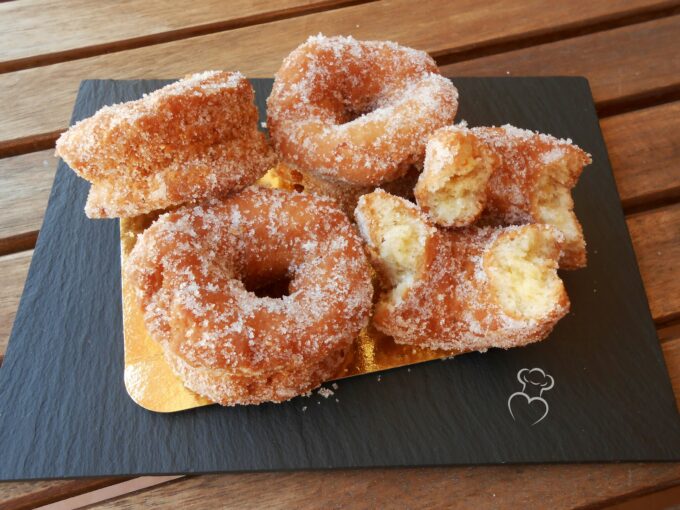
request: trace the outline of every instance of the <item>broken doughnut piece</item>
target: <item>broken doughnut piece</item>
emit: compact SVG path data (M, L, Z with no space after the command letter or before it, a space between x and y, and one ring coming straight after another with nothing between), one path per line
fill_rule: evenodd
M581 226L573 210L574 206L571 191L576 184L585 166L591 163L591 156L568 140L559 139L552 136L506 125L501 127L482 127L472 128L472 132L491 146L498 159L498 164L489 179L485 220L495 224L546 223L560 230L564 237L563 252L559 262L561 268L570 269L585 267L587 261L586 244Z
M494 169L498 164L498 158L493 152L489 145L464 125L444 127L436 131L428 140L423 170L416 184L414 192L417 203L436 224L447 227L458 227L470 225L481 215L487 201L487 184Z
M254 101L254 91L247 79L239 72L206 71L168 85L135 101L104 107L91 117L76 123L57 140L56 152L79 175L92 183L85 210L90 218L130 217L171 206L229 194L242 189L262 176L274 162L274 156L263 134L257 130L258 113Z
M401 198L377 190L360 198L355 215L362 236L366 242L373 263L383 279L384 289L375 308L373 322L377 329L391 336L399 343L452 351L484 351L492 347L509 348L543 340L569 309L569 301L563 284L556 272L563 239L562 235L555 227L539 224L505 227L473 227L452 231L437 229L417 206Z

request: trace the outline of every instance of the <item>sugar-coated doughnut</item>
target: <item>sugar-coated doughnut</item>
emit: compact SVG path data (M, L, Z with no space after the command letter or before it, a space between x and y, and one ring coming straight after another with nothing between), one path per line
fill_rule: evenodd
M255 404L267 401L280 402L306 392L335 375L358 332L368 323L373 291L369 265L360 239L350 221L330 200L299 192L251 187L225 199L164 214L140 236L130 256L126 275L135 290L150 336L160 343L171 366L188 388L222 405ZM249 290L282 277L290 278L289 294L279 298L258 296Z
M428 139L423 171L420 175L414 189L415 198L418 204L436 224L448 227L458 227L470 225L481 215L487 201L487 185L493 170L498 164L498 158L489 145L471 130L462 125L441 127Z
M585 267L587 261L586 244L581 226L573 210L574 206L571 191L576 184L585 166L591 163L591 156L568 140L559 139L552 136L518 128L510 125L499 127L472 127L473 133L491 145L500 160L488 181L486 210L483 216L485 221L494 224L520 224L536 222L553 225L561 231L565 238L559 263L561 268L570 269Z
M427 53L384 41L358 41L350 37L327 37L319 35L309 39L287 56L276 75L272 92L268 100L268 125L275 148L284 161L300 170L333 181L338 181L354 186L373 186L400 178L414 164L422 163L427 137L436 129L452 122L457 109L457 92L450 80L441 76L434 61Z
M394 337L396 342L431 348L460 351L484 351L491 347L509 348L542 340L569 310L569 299L556 271L563 235L553 226L534 224L506 227L472 227L450 231L437 229L415 204L380 190L360 197L355 216L375 266L384 279L385 286L374 311L373 322L377 329Z
M217 71L209 71L194 75L162 88L135 101L104 107L93 116L75 124L58 139L56 146L57 152L75 172L92 183L85 210L88 217L127 217L211 197L221 196L242 189L262 176L274 162L273 153L262 134L257 129L258 112L254 104L254 89L242 74Z

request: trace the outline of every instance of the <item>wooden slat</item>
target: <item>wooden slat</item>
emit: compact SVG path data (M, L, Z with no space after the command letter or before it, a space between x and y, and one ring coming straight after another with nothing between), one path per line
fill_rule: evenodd
M527 36L534 36L611 20L652 9L678 5L677 0L622 0L606 2L579 1L551 3L550 8L541 0L525 0L518 2L462 0L453 7L446 0L434 0L424 9L409 0L386 0L382 2L361 5L168 43L0 75L0 153L7 154L34 142L34 137L63 129L67 124L78 84L84 78L109 78L178 77L190 72L214 68L239 69L251 76L271 76L287 53L309 35L321 31L331 34L352 34L360 38L390 39L440 55L508 42ZM394 23L395 15L408 19L408 23Z
M0 509L4 507L9 508L9 502L27 496L27 495L58 487L68 482L65 481L52 480L45 481L25 482L4 482L0 483Z
M622 464L618 465L502 466L478 467L298 472L216 475L187 478L99 505L92 508L122 509L143 507L147 509L177 507L187 510L209 506L245 509L256 508L392 508L396 505L401 508L534 508L569 509L628 497L676 485L680 482L680 464Z
M0 257L0 273L2 280L2 285L0 285L0 355L4 354L16 313L33 252L32 250L17 253Z
M28 482L0 482L0 510L6 509L19 510L34 508L108 486L126 480L126 478L95 478L93 479L36 481Z
M0 210L2 214L0 220L0 255L33 247L41 224L54 176L57 161L52 150L48 150L0 160Z
M673 16L668 18L597 33L448 65L441 67L444 73L451 76L529 76L571 75L588 77L600 112L610 114L617 105L665 96L680 89L680 56L677 50L680 27L680 16Z
M628 225L649 300L650 308L655 321L663 323L680 317L680 203L670 206L631 216L627 219Z
M348 0L279 0L275 3L268 0L203 0L199 2L152 0L141 2L133 0L119 0L115 2L92 2L88 0L66 0L58 2L51 0L25 0L15 3L0 5L0 73L114 51L174 40L324 10L359 2Z
M676 402L680 409L680 334L679 332L674 339L662 343L662 346L665 360L669 373L674 392L676 396Z
M602 121L601 125L624 208L630 208L680 199L680 144L677 137L680 132L680 101L607 118Z

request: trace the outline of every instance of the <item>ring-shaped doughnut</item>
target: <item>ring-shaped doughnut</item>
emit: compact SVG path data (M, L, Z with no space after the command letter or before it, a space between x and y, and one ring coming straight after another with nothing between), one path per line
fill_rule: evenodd
M268 100L268 125L275 147L282 158L302 171L312 172L319 176L357 186L374 186L397 179L407 172L411 165L422 163L428 136L438 128L452 123L457 109L457 91L450 80L440 75L436 63L427 53L384 41L358 41L350 37L326 37L320 35L310 38L287 57L276 75L272 92Z
M349 220L330 200L312 195L265 188L252 187L223 201L180 209L162 216L141 235L131 253L127 273L143 311L146 325L151 337L160 343L171 366L188 388L223 405L284 401L312 389L335 374L358 333L368 322L373 291L369 265L360 240ZM289 294L279 298L255 295L250 289L283 277L290 279Z

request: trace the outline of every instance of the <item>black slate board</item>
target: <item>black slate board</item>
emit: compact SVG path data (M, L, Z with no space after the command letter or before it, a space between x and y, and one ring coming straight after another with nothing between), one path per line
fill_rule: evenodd
M572 139L593 155L594 164L586 170L575 192L576 208L589 244L589 268L563 274L572 302L572 313L562 321L547 341L525 348L468 355L341 381L334 397L297 398L286 404L231 408L208 407L167 415L145 411L130 400L123 385L123 343L121 323L118 222L88 220L82 211L88 186L60 162L0 377L0 479L353 467L556 462L680 460L680 421L628 234L587 82L577 78L454 79L462 97L459 117L474 125L510 123ZM158 81L87 81L82 83L72 121L87 117L106 104L133 99L166 83ZM544 404L520 395L512 400L514 416L509 413L508 398L520 389L517 372L537 366L554 378L554 388L543 391ZM254 80L262 109L272 80ZM549 405L546 418L531 426ZM526 391L532 397L539 396L531 386Z

